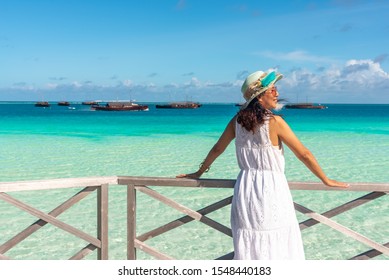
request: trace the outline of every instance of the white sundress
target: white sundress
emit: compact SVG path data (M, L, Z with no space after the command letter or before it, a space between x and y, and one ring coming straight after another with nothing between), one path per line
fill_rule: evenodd
M279 260L292 259L305 259L301 235L293 204L292 198L285 175L285 162L282 148L272 146L269 135L269 121L267 120L253 133L246 130L240 124L236 123L236 152L238 164L241 170L236 181L231 209L231 224L234 247L234 260L268 260L275 259Z

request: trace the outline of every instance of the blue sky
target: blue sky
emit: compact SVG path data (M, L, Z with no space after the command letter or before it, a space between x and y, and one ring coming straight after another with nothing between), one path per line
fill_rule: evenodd
M0 0L0 101L23 100L31 101L50 100L134 99L140 102L180 101L190 99L202 102L243 102L240 87L245 77L253 71L275 69L284 74L284 78L278 83L280 94L291 102L302 101L329 103L389 103L389 0L315 0L266 1L240 0L101 0L97 1L91 0Z

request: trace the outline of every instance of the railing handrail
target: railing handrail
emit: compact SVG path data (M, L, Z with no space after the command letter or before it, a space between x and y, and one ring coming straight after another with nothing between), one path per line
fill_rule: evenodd
M117 176L103 176L101 177L91 177L69 178L24 181L6 182L0 182L0 192L7 192L55 189L79 187L82 186L95 186L104 184L113 185L136 185L159 186L185 187L208 188L233 188L236 180L234 179L192 179L180 178L158 177ZM389 183L356 182L354 183L350 183L350 188L331 188L326 186L322 183L316 182L305 182L289 181L289 186L291 190L308 190L331 191L368 191L389 192Z
M111 185L112 184L117 184L118 178L117 176L105 176L101 177L91 177L69 178L54 179L38 180L22 181L8 182L0 182L0 192L12 192L21 191L44 190L55 189L70 188L88 186L97 186L105 184Z
M233 188L236 181L235 179L190 179L180 178L154 177L146 177L124 176L118 176L118 185L127 185L131 184L136 185L159 186L189 187L208 188ZM306 182L290 181L288 183L291 190L303 190L348 191L370 191L389 192L389 183L381 183L359 182L349 183L351 187L345 188L332 188L318 182Z

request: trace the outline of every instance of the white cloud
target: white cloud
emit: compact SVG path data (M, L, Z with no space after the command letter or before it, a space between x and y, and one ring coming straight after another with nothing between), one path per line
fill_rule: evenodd
M335 67L316 73L306 69L296 69L287 74L284 80L285 85L290 88L303 86L314 90L318 89L336 91L360 91L358 92L369 90L376 88L385 88L389 90L389 74L384 71L381 67L380 64L371 60L357 60L353 59L348 61L341 67Z
M384 71L381 67L379 63L371 60L349 60L346 64L341 74L341 78L346 81L359 84L359 85L371 88L381 84L388 85L389 74Z
M75 81L70 84L75 88L82 88L83 86L83 84L77 81Z
M54 83L48 83L47 85L46 83L46 88L49 89L56 89L58 86L58 84Z
M334 63L337 61L333 59L328 57L318 56L310 54L308 52L300 50L295 50L297 51L288 52L284 52L266 51L262 51L255 54L259 54L258 55L277 60L281 60L295 62L301 62L322 63Z
M189 88L198 88L203 87L203 85L198 78L194 77L192 77L190 81L185 83L184 86L184 87Z
M130 87L134 84L133 81L129 80L124 80L122 83L122 85L126 87Z

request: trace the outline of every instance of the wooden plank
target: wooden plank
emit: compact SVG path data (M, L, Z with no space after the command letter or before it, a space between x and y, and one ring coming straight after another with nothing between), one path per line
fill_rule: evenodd
M127 188L127 259L130 260L136 260L136 248L135 244L136 234L136 190L134 185L128 185Z
M356 183L350 182L350 187L346 188L341 188L329 187L323 184L324 183L310 182L288 182L289 186L291 190L299 190L322 191L347 191L345 192L354 191L363 191L370 192L374 191L381 192L389 192L389 183Z
M389 255L389 248L386 247L376 242L371 240L364 236L344 226L339 224L334 221L319 214L314 212L311 210L303 206L296 203L294 203L297 210L302 213L328 226L364 244L383 253L384 254Z
M25 181L9 182L0 182L0 192L8 192L23 191L27 190L30 191L34 190L55 189L71 188L76 187L95 186L99 186L103 184L117 184L117 176L109 176L105 177L97 177L75 178L56 179L42 180Z
M173 260L175 259L171 257L158 251L144 243L139 241L140 240L135 240L135 244L136 248L137 248L158 259L161 260Z
M70 258L69 260L80 260L84 258L96 249L97 249L97 247L91 244L88 244L87 246L82 249Z
M367 260L375 257L382 254L382 253L374 249L367 251L358 255L353 257L354 258L350 258L350 260ZM389 248L389 242L385 244L382 245Z
M193 179L176 178L156 177L142 177L122 176L118 176L118 184L121 185L129 185L127 184L150 186L163 186L186 187L209 188L233 188L236 180L218 179L197 179L199 180Z
M326 212L321 214L322 215L328 218L330 218L362 205L373 200L385 195L385 193L377 192L373 192L368 194L354 200L332 209ZM303 230L312 226L319 223L319 222L313 219L309 219L300 223L300 230Z
M196 220L201 222L227 235L232 236L232 234L231 229L195 211L178 203L175 201L162 195L159 193L149 188L142 186L137 186L136 189L150 196L183 213L191 217Z
M118 176L118 184L123 185L134 184L134 185L157 186L195 187L200 188L233 188L236 180L228 179L191 179L177 178L155 177L146 177L124 176ZM295 190L307 190L330 191L368 191L389 192L389 183L370 183L350 182L350 188L333 188L326 186L320 182L289 182L290 189Z
M151 189L144 186L136 186L136 189L152 197L169 206L189 216L198 221L201 219L202 215L193 210L178 203L173 200L166 197Z
M47 224L47 222L41 219L39 219L28 227L0 246L0 253L4 253L6 252L15 246L29 236ZM50 216L57 217L68 209L75 204L84 198L96 189L98 187L87 187L82 190L66 201L48 213Z
M97 191L97 237L101 242L101 246L98 250L98 256L97 256L99 260L108 260L108 184L103 184Z
M174 229L178 227L194 220L193 218L187 215L183 217L182 217L164 225L152 230L137 237L138 240L143 241L153 238L166 232L170 230ZM232 198L232 196L229 197L224 199L197 211L198 212L203 215L205 215L215 211L227 205L231 204Z
M232 237L232 230L229 228L210 218L203 215L200 220L200 222L201 222L220 232L225 234L226 235L230 237Z
M59 220L22 202L4 193L0 193L0 198L26 212L51 224L84 240L98 247L102 246L101 245L101 241L97 239Z
M60 179L39 180L29 181L5 182L0 182L0 192L9 192L25 190L32 190L51 189L103 185L101 184L137 185L160 186L194 187L203 188L233 188L236 180L226 179L191 179L177 178L155 177L118 176L106 176L104 177L68 178ZM368 191L389 192L389 183L367 183L351 182L351 187L347 188L330 188L319 182L289 182L290 188L294 190L314 190L337 191Z
M10 260L10 258L2 254L0 254L0 260Z

